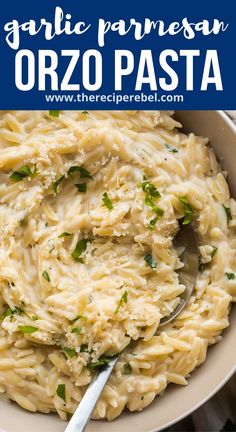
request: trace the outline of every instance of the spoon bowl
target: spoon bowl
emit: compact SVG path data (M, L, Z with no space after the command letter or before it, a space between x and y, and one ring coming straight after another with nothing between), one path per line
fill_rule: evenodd
M179 282L185 286L185 290L181 295L179 303L171 314L161 319L159 327L163 326L169 323L178 316L185 306L189 299L193 291L195 284L198 272L199 267L199 263L198 242L196 233L193 228L192 224L184 225L182 224L180 229L177 234L174 240L173 244L176 249L184 247L184 251L181 256L181 260L184 266L178 271L179 278Z

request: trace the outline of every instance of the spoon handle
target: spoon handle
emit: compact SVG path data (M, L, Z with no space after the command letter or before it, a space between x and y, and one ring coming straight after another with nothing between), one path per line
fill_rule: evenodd
M107 364L105 368L100 371L95 377L89 386L70 421L65 430L65 432L83 432L90 419L96 404L107 381L114 367L117 362L119 356L117 355L110 360Z

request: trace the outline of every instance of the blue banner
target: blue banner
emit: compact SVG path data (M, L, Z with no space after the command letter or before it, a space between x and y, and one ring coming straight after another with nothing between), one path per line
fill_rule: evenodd
M6 2L1 6L0 29L0 53L1 65L0 96L0 109L195 109L235 109L236 81L235 49L236 33L236 22L235 1L203 1L191 2L183 0L164 2L146 0L145 2L128 1L110 2L102 0L95 2L68 0L41 0L37 2L22 0Z

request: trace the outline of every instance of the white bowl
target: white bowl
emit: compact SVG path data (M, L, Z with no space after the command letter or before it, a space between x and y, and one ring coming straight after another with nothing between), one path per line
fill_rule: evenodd
M236 307L232 307L230 318L230 327L224 331L222 341L209 349L206 362L193 372L188 386L184 387L174 385L169 386L162 397L157 397L153 403L143 411L139 413L130 413L126 412L113 422L99 421L91 421L85 432L157 432L181 419L196 409L214 395L230 377L236 369ZM224 168L228 171L231 194L236 198L236 129L234 125L222 111L179 111L176 116L184 125L185 131L192 131L199 135L208 136ZM66 424L55 415L33 414L25 411L13 403L1 398L0 403L0 428L7 432L23 432L27 431L40 432L44 431L57 432L64 431Z

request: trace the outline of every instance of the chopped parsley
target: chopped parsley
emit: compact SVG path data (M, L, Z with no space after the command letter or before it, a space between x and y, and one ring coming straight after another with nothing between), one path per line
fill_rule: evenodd
M151 254L149 254L144 257L144 258L146 262L149 266L150 267L153 269L157 267L157 263L153 258Z
M235 279L235 274L231 272L230 274L230 272L226 272L225 275L227 276L228 280L232 280Z
M89 352L88 347L88 345L84 344L82 344L80 348L80 353L82 353L87 352L85 353Z
M110 210L114 209L113 208L113 205L111 200L108 195L106 191L103 195L103 196L102 200L105 206Z
M148 228L149 230L153 230L158 220L158 217L156 217L154 218L149 221Z
M80 172L80 167L78 166L71 166L67 172L68 177L69 176L73 176L72 175L78 172Z
M25 312L24 311L21 307L20 307L16 306L15 307L12 311L11 310L12 314L16 314L20 315Z
M73 166L71 167L70 167L67 173L68 176L72 176L74 174L78 172L80 174L80 178L83 179L93 179L92 175L82 166Z
M74 327L73 329L72 327L71 333L73 333L79 335L82 331L82 327Z
M57 388L56 392L58 396L59 397L66 402L66 397L65 384L59 384Z
M125 303L127 304L128 302L128 291L125 291L122 295L120 300L119 301L118 305L115 311L115 314L118 313L119 310L121 306Z
M87 184L85 183L78 183L80 184L75 184L76 187L78 191L82 193L86 193L87 189Z
M10 176L10 179L15 182L21 181L22 180L27 177L33 177L36 173L36 165L33 171L31 169L28 165L24 165L26 166L23 166L17 170L13 172Z
M93 179L93 178L89 172L84 168L81 166L71 166L68 170L66 174L63 175L57 180L52 183L52 187L55 193L58 193L58 188L60 184L63 180L69 176L73 176L75 173L79 173L81 179ZM86 192L87 189L87 185L84 183L80 184L77 184L75 185L81 193L82 192Z
M18 326L18 330L22 332L22 333L26 333L30 334L35 332L38 331L38 328L33 326L21 325L23 326Z
M125 375L129 375L132 374L132 368L129 362L128 362L124 364L124 368L122 369L124 369L124 373Z
M143 192L144 192L148 195L153 198L160 198L160 196L161 196L159 192L153 184L146 179L146 177L144 177L144 180L141 185Z
M55 117L59 117L60 111L58 110L49 110L49 115Z
M178 153L178 150L174 147L166 143L165 146L169 152L174 153Z
M57 237L59 238L68 237L66 236L70 236L73 234L68 232L64 232L62 233Z
M24 312L22 308L16 306L14 309L11 309L9 306L6 310L0 317L0 320L4 320L6 317L10 317L10 320L11 322L15 314L16 315L20 315Z
M81 167L80 168L80 178L85 179L93 179L93 177L85 168Z
M159 216L163 216L164 212L164 210L160 208L160 207L156 205L150 197L149 195L146 195L145 199L145 203L146 205L151 207L154 212Z
M7 308L5 312L0 316L0 320L3 320L7 317L12 315L13 318L13 310L11 308Z
M75 356L76 354L76 350L71 348L65 347L62 348L64 353L65 353L68 358L71 358Z
M210 255L211 255L212 259L216 253L218 249L216 246L212 246L213 249Z
M183 197L179 198L179 200L184 206L184 216L183 225L186 225L190 223L192 219L193 210L189 202L187 197Z
M144 180L141 184L142 189L145 194L145 204L150 207L151 207L154 212L160 217L162 217L164 213L164 210L160 208L160 207L156 205L155 200L160 198L161 197L160 193L152 183L146 179L145 175L143 179ZM152 219L154 225L152 225L152 224L148 226L149 229L153 229L152 226L154 226L156 223L158 219L154 218L155 219Z
M87 364L87 368L91 370L98 369L104 366L108 363L109 359L109 358L102 356L97 360L99 361L94 362L90 362Z
M9 306L6 310L0 317L0 320L4 320L6 317L10 317L10 321L12 321L15 315L19 315L24 314L30 319L33 321L35 321L39 318L37 316L33 315L31 316L26 313L21 307L15 306L14 309L11 309ZM23 305L23 302L22 303Z
M51 282L50 277L47 271L45 269L42 274L42 276L46 281L50 283Z
M228 207L223 204L222 205L225 211L227 218L227 220L228 224L231 219L232 221L232 215L230 207Z
M80 256L86 251L87 245L87 243L91 240L85 239L81 239L83 240L78 241L76 246L74 250L71 255L75 261L82 263L84 263L83 258Z
M57 194L58 192L58 188L61 183L65 178L65 175L62 175L60 178L52 183L52 187L53 191Z

